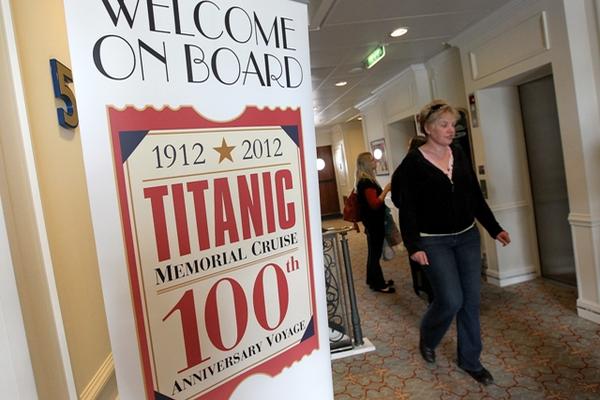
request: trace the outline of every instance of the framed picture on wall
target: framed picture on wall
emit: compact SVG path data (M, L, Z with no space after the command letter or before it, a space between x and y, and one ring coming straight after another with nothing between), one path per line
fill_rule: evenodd
M389 175L389 171L386 151L385 140L382 138L370 142L371 152L376 161L376 175Z

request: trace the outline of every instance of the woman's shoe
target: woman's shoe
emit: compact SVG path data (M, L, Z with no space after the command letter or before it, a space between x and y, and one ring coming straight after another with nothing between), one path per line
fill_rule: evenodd
M386 287L378 288L372 288L373 291L384 293L389 293L387 294L395 293L395 288L391 286L384 286Z
M419 349L422 357L426 362L431 364L435 362L436 358L435 351L425 346L423 339L420 336L419 345Z
M486 368L482 367L482 369L478 371L471 371L466 369L460 368L462 369L474 379L481 384L485 386L492 384L494 381L493 377L489 371Z
M391 280L386 281L387 286L394 286L394 280L393 280L389 279Z

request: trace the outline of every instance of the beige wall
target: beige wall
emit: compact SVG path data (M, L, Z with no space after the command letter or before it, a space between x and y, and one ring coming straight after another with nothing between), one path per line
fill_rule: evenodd
M37 385L37 393L43 393L50 398L64 398L69 389L65 373L64 359L66 350L57 328L56 319L56 302L52 301L51 290L47 273L47 255L41 219L41 209L37 188L37 178L32 170L31 149L28 126L25 118L18 61L14 55L16 46L13 35L11 14L8 1L2 0L0 31L0 96L4 114L3 120L0 126L0 195L2 199L4 215L13 265L22 311L31 361L35 376L35 382L28 383Z
M347 159L348 183L350 189L354 186L355 182L356 160L359 154L368 150L363 139L363 134L362 123L358 121L353 121L342 126L345 154Z
M344 210L343 197L348 195L351 191L353 187L356 161L358 154L367 150L365 146L361 121L355 119L351 121L329 127L316 128L317 146L331 146L334 163L340 210ZM341 150L344 159L340 168L338 164L337 154Z
M357 120L353 120L343 124L335 125L332 129L331 137L339 199L340 206L340 210L343 210L343 197L349 195L355 184L355 177L356 157L362 152L366 151L363 139L362 123ZM337 160L336 155L336 151L340 151L343 155L344 160L338 165L341 160Z
M49 64L49 58L56 58L66 65L70 65L64 18L63 2L59 0L34 1L23 1L13 0L11 5L26 106L37 173L50 252L76 390L80 395L110 355L111 351L109 341L91 225L79 135L80 131L63 129L57 124L56 105L63 105L54 99ZM40 363L35 366L36 374L51 373L52 366Z

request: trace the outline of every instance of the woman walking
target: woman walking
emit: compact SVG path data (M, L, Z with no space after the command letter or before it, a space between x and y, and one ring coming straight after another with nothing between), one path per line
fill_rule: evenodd
M385 281L380 263L380 259L382 255L384 238L385 238L385 210L386 206L384 202L385 198L391 187L389 183L382 189L376 180L374 172L376 167L376 162L371 153L365 152L358 155L356 166L356 191L360 209L360 214L367 238L368 249L366 282L372 290L384 293L394 293L393 281Z
M486 385L493 383L493 377L480 361L482 346L480 327L480 296L481 264L479 232L475 226L475 218L479 221L491 236L504 245L510 243L509 234L499 225L483 197L476 177L464 153L457 147L451 145L455 134L454 126L458 117L458 112L443 100L435 100L422 109L419 116L422 131L427 137L426 143L408 153L394 175L392 197L400 212L400 224L403 240L411 259L423 266L434 293L434 298L421 321L419 347L422 357L429 363L435 363L435 350L456 316L458 366L480 383Z

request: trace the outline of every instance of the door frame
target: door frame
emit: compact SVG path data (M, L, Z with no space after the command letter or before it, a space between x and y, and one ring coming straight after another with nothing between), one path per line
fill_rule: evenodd
M575 277L575 284L574 284L554 278L544 270L544 265L542 261L542 247L538 231L540 231L538 211L536 207L536 197L533 188L534 177L531 170L531 162L529 154L532 150L527 145L527 134L523 117L523 105L521 93L521 86L536 82L549 77L552 83L554 94L554 104L558 111L558 105L556 101L556 92L553 73L549 74L526 80L517 84L516 87L519 99L521 117L523 121L523 142L525 153L525 161L527 165L528 178L531 206L533 212L538 256L539 270L540 276L545 279L572 287L577 288L578 284L577 272L575 265L575 249L573 245L572 250L573 274ZM559 134L558 139L560 147L561 160L560 167L564 173L565 181L564 193L566 198L567 208L570 212L571 207L570 205L567 187L566 172L562 146L562 133L560 129L560 125L557 114L557 127ZM569 238L573 236L572 228L568 220L568 212L566 221L569 229Z
M335 203L337 211L325 214L324 215L321 208L321 217L326 217L341 216L341 210L339 202L339 190L336 172L336 169L332 145L328 144L328 145L317 146L317 160L319 159L318 154L320 149L328 149L328 152L331 163L330 167L331 167L332 178L328 181L333 181L336 192L335 199ZM317 178L319 186L319 191L321 191L321 181L319 176L321 171L317 170ZM322 198L322 196L319 197Z

